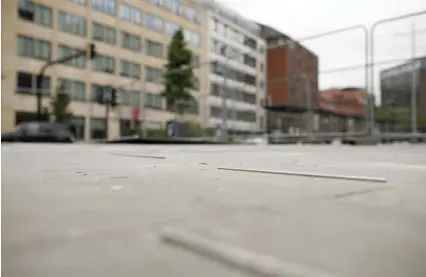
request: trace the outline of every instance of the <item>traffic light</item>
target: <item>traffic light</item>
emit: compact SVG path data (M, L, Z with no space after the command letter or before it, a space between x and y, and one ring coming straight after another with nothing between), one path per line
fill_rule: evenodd
M96 58L97 53L96 52L96 48L95 44L91 43L89 46L89 58L92 59Z
M116 89L114 88L112 88L111 93L111 106L114 107L118 105L118 99L117 99L118 97L117 93L118 93Z

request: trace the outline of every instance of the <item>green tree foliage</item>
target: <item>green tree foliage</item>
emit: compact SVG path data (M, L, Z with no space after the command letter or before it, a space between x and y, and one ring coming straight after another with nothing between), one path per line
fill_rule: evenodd
M191 51L187 48L187 44L184 37L183 30L179 29L174 35L168 46L168 62L165 66L164 81L164 89L162 96L166 99L167 109L175 111L182 115L188 107L188 103L195 100L194 99L191 93L191 89L195 89L193 70L191 65L193 56Z
M52 113L54 117L55 122L60 123L67 123L71 122L72 118L72 114L69 110L68 107L70 103L71 99L70 100L69 94L66 90L65 87L62 86L57 88L56 93L56 94L52 99L51 103Z
M395 126L395 131L411 131L411 110L407 108L399 108L383 107L377 109L375 113L375 117L377 121L389 122ZM426 126L426 118L419 113L417 115L417 124L419 127Z

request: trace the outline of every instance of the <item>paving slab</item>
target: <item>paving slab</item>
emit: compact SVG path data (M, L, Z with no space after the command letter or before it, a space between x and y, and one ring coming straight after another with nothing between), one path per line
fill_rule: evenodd
M248 276L243 272L193 252L164 244L158 236L163 229L171 226L192 234L225 244L339 276L397 276L424 277L426 268L426 148L418 145L400 145L353 147L343 146L223 146L196 146L60 145L11 144L2 146L2 275L7 276L238 276ZM321 173L328 174L364 175L387 178L388 182L379 183L240 172L227 172L216 169L222 166Z

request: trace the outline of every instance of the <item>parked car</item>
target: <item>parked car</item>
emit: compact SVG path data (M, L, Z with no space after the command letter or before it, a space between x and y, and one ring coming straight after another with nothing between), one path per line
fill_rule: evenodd
M73 135L66 124L53 123L49 122L26 122L18 125L14 131L1 134L1 142L40 142L63 143L71 143L75 140Z

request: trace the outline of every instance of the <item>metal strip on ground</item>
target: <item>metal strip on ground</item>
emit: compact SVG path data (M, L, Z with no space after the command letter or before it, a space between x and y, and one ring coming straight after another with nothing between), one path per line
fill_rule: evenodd
M259 276L270 277L336 277L336 276L299 265L279 260L273 257L262 255L258 253L211 240L173 228L165 228L160 234L161 238L164 242L174 244L196 253L223 263L248 273Z
M110 154L113 155L119 156L132 157L144 158L155 159L166 159L166 157L158 156L150 156L144 155L130 154L114 153Z
M354 176L338 175L330 174L308 173L298 172L280 171L258 170L249 169L231 168L227 168L219 167L218 170L223 170L241 172L259 173L270 174L283 175L296 176L314 178L319 178L336 179L343 180L358 181L373 182L386 183L388 179L378 177L358 176Z

